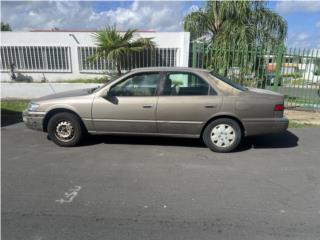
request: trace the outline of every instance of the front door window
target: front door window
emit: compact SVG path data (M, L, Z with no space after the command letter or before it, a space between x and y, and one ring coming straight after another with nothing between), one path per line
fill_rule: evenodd
M156 94L159 83L161 77L159 73L151 73L147 74L140 74L132 76L112 87L110 91L113 96L127 96L125 97L132 96L155 96Z

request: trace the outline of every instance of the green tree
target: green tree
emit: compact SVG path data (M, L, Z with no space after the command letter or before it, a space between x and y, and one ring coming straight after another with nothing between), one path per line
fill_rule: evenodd
M9 23L1 22L1 31L12 31L11 26L10 27Z
M194 42L193 59L203 59L201 67L211 68L223 75L228 76L238 82L243 83L248 76L259 76L263 79L265 59L262 53L267 52L277 54L278 50L284 51L283 43L287 35L287 23L282 17L268 8L266 1L251 1L241 0L239 1L208 1L203 9L199 9L192 12L185 16L184 21L184 29L191 32L191 38Z
M185 16L184 21L184 29L191 32L191 38L194 40L203 36L210 36L214 46L221 47L228 47L236 45L243 49L247 49L251 46L271 45L283 43L283 42L287 34L287 23L281 16L266 7L266 2L260 1L249 1L243 0L241 1L208 1L205 8L194 11Z
M129 29L124 33L119 33L115 26L107 26L104 31L100 31L94 34L94 38L97 46L97 50L95 55L90 58L92 60L96 60L100 58L104 58L109 60L115 63L118 75L121 75L121 69L123 62L122 60L125 56L133 54L133 53L142 51L145 49L151 49L155 47L155 43L152 40L152 38L134 38L134 34L136 30Z

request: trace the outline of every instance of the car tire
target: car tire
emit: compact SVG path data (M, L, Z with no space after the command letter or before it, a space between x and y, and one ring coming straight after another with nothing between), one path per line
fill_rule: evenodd
M215 152L225 153L230 152L236 149L240 143L242 138L242 132L241 128L238 123L234 120L229 118L219 118L209 123L205 128L202 137L205 144L208 148Z
M50 139L55 143L60 146L67 147L71 147L76 145L83 139L85 132L85 131L78 116L74 114L66 112L61 112L63 113L58 113L51 117L48 123L48 134Z

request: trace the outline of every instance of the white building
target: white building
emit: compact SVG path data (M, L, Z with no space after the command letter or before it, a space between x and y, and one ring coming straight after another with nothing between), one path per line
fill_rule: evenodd
M1 58L0 63L1 81L11 81L11 70L13 64L14 66L14 71L19 80L27 80L35 82L40 81L58 81L85 78L90 78L101 77L114 69L113 63L102 59L98 61L94 62L87 61L87 57L91 56L96 50L93 37L92 36L94 32L82 31L45 31L19 32L1 32ZM136 37L152 37L156 45L156 49L152 50L147 50L124 59L125 64L124 69L139 67L158 66L179 66L184 67L188 66L190 33L186 32L169 32L137 31Z
M283 59L283 64L281 70L281 74L301 73L303 79L307 83L320 83L320 75L316 75L315 72L320 68L319 64L320 54L320 49L316 49L302 50L297 49L297 51L293 50L290 54L285 55ZM276 69L276 55L264 55L268 59L267 70L271 72L275 73Z

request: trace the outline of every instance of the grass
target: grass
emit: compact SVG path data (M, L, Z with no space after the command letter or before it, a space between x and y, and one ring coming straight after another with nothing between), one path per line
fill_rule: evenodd
M285 100L286 106L291 106L295 105L299 106L303 105L301 106L319 105L320 104L320 100L315 98L311 99L301 98L295 97L285 96Z
M2 100L1 103L1 112L2 114L12 112L21 112L26 109L28 104L29 100Z
M22 121L22 116L21 112L26 109L29 101L27 100L1 100L1 126L6 126L17 123Z
M302 78L298 79L295 79L290 82L289 85L306 85L306 83L304 79Z
M300 122L299 121L289 120L289 128L298 128L311 127L315 127L319 128L320 126L320 125L306 123Z
M94 83L103 84L108 82L109 80L106 78L95 78L91 79L79 78L81 79L77 79L62 81L65 83Z

